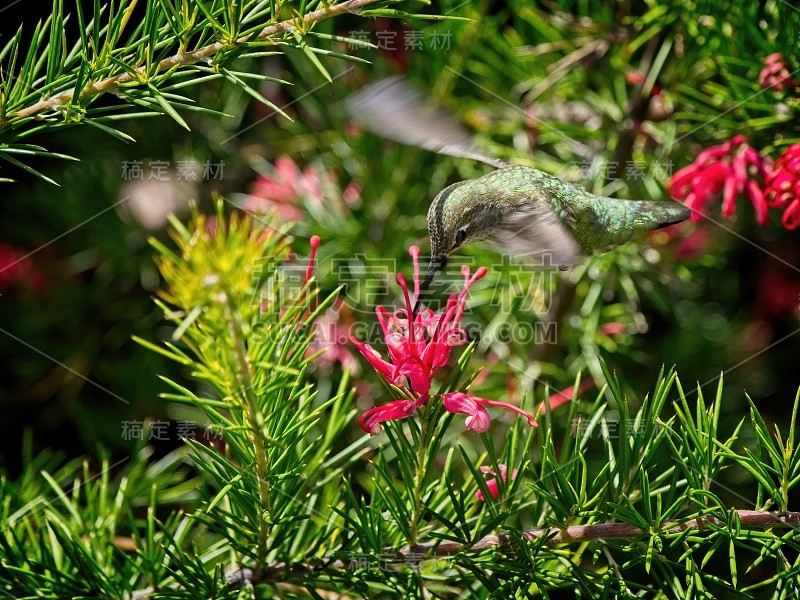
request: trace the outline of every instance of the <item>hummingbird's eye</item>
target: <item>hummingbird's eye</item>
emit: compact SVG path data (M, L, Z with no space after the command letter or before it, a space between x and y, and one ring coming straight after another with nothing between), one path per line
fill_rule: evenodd
M456 246L459 246L465 241L467 236L467 232L465 228L462 228L457 230L455 238L455 242Z

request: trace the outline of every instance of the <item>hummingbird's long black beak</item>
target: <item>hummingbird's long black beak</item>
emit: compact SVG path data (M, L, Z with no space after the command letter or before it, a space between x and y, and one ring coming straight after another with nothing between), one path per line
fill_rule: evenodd
M447 263L447 256L443 256L441 257L432 257L429 263L425 277L420 286L420 292L413 310L412 316L416 315L421 305L421 297L428 288L439 270L444 269Z

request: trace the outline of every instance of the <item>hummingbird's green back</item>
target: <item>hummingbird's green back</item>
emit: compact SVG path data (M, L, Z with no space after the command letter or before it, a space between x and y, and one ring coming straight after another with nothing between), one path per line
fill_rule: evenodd
M509 165L479 178L457 183L442 191L433 202L427 218L434 256L444 256L463 243L489 238L496 240L507 251L540 258L548 254L557 266L571 266L585 256L605 251L631 240L638 234L684 220L689 214L687 207L675 202L625 200L596 196L575 185L563 181L536 169L519 165Z

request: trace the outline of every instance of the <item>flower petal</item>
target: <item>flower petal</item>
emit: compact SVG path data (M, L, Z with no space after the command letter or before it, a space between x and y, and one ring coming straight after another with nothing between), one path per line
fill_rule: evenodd
M350 340L355 345L376 371L377 371L386 379L390 382L394 383L394 373L395 369L392 364L384 360L378 352L368 344L365 344L356 338L351 336Z
M362 429L371 435L375 435L381 432L381 428L380 423L391 420L399 420L407 418L411 415L416 407L415 403L403 399L390 402L386 404L372 408L363 413L359 419L359 424Z
M730 218L735 213L735 206L737 182L735 178L730 178L725 181L724 188L722 210L723 217Z
M747 193L754 207L755 213L756 221L759 226L763 226L766 224L768 217L767 213L768 209L766 201L764 197L764 193L755 181L750 180L747 185Z
M397 366L395 373L395 379L400 376L405 376L410 380L412 389L418 394L425 395L429 394L432 380L432 372L427 369L419 357L411 355L404 359L404 361Z
M490 422L490 418L487 411L477 402L475 398L466 394L459 392L445 394L443 398L443 405L445 409L452 413L459 413L468 415L466 422L466 428L482 433L489 429Z

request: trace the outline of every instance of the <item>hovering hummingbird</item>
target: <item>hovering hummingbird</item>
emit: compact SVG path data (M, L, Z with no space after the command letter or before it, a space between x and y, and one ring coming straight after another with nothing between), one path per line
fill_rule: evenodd
M373 84L347 100L348 113L360 124L382 137L442 154L478 160L497 168L484 176L452 184L434 198L427 215L427 226L430 238L431 258L421 289L426 290L439 270L446 266L448 255L465 244L480 240L491 240L506 252L529 257L545 265L565 269L578 263L588 256L605 252L630 241L638 234L680 222L690 217L690 209L675 201L626 200L593 195L582 188L530 167L507 163L485 154L473 146L471 134L448 111L434 105L402 77L392 77Z

